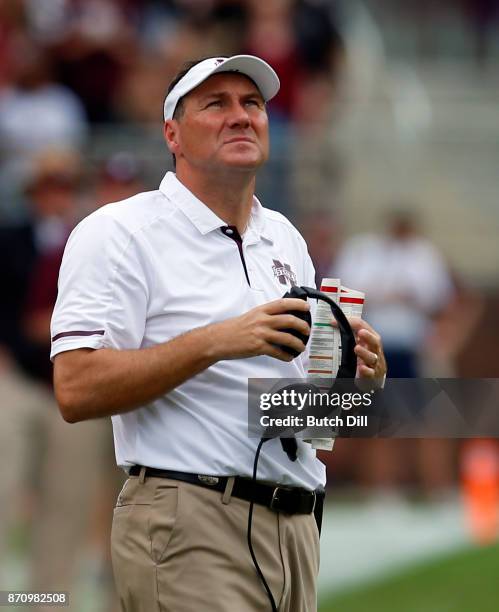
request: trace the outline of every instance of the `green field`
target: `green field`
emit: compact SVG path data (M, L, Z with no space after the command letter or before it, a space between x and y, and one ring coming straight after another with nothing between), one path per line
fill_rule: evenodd
M318 612L497 612L499 608L499 545L483 548L469 549L461 553L443 557L382 580L338 594L322 602Z

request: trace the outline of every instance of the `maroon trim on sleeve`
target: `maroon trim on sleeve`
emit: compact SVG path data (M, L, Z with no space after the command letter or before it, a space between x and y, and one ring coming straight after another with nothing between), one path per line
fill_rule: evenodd
M104 330L97 330L93 331L74 331L62 332L51 338L53 342L61 338L66 337L79 336L104 335Z

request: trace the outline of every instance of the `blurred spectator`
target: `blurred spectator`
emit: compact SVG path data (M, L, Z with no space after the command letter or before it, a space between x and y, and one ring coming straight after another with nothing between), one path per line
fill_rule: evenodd
M51 367L46 353L49 342L48 324L52 308L55 302L58 272L65 243L70 232L77 220L78 210L78 183L80 171L80 159L73 150L54 150L43 151L35 158L32 176L27 187L29 208L31 217L22 224L0 227L0 259L2 263L4 285L9 288L0 304L0 343L6 347L22 369L32 377L51 383Z
M127 68L137 52L137 28L140 15L140 4L127 0L70 0L62 3L63 13L59 21L59 27L50 47L60 82L72 89L79 97L83 103L90 122L114 121L117 117L114 109L115 95ZM49 4L45 1L45 9Z
M275 68L281 79L281 89L269 107L283 118L298 118L310 108L314 121L320 120L319 112L323 104L316 105L309 95L321 82L319 100L330 102L331 86L336 80L343 49L334 11L334 3L285 0L247 0L246 5L248 14L247 21L246 50L265 59Z
M9 40L7 54L7 73L9 80L8 85L0 90L0 217L9 222L27 217L22 205L22 190L26 175L29 171L29 158L48 147L73 148L81 146L86 136L86 121L83 108L77 97L67 88L53 80L52 67L47 52L24 35L14 35Z
M434 246L420 234L413 214L406 211L393 211L388 216L385 234L355 236L345 243L330 274L341 278L342 284L366 292L366 305L364 317L382 335L388 367L388 376L394 378L411 378L421 375L420 356L431 331L434 318L446 308L453 296L453 284L443 259ZM428 494L445 495L452 486L454 470L453 443L448 440L417 440L412 444L396 439L370 440L366 444L361 480L365 485L376 486L381 494L392 494L404 475L402 468L414 464L421 483ZM424 375L434 375L426 370Z
M419 353L430 329L432 320L447 304L453 295L453 286L444 261L434 246L419 233L414 217L411 213L399 211L388 215L386 233L379 235L374 234L355 236L345 243L339 253L330 275L340 277L343 283L366 293L365 319L382 335L388 366L388 376L393 377L407 378L417 376L419 371Z
M62 85L54 82L51 62L46 51L24 36L13 38L9 47L9 62L8 67L10 84L0 92L0 137L3 156L30 155L37 151L51 146L74 147L81 144L86 132L85 116L81 104L76 96Z
M30 217L24 224L0 227L0 258L2 262L3 284L7 288L0 303L0 352L3 356L0 372L0 397L2 404L4 423L0 431L0 447L4 453L2 465L10 465L9 469L0 469L0 491L9 493L1 499L8 500L5 509L8 519L12 519L17 495L26 483L26 475L31 471L31 483L38 482L38 467L43 463L42 450L30 435L38 442L47 431L48 424L55 416L59 418L51 391L51 366L47 359L47 351L50 343L48 326L57 288L57 277L65 241L76 220L78 182L80 171L80 158L74 151L51 149L38 154L33 160L32 173L27 187ZM0 540L8 527L10 522L0 524ZM42 526L42 516L38 525Z

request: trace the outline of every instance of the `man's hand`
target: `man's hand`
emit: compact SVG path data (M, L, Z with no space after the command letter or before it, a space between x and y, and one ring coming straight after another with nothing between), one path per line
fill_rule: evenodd
M290 334L280 331L284 329L293 329L306 336L310 336L310 327L306 322L295 316L286 313L293 311L307 311L311 308L305 300L291 298L282 298L254 308L243 315L211 325L205 329L210 329L216 349L218 360L244 358L262 355L266 355L284 361L289 362L293 360L293 356L278 346L283 345L293 349L300 353L305 350L305 346L301 340Z
M356 344L354 351L357 356L357 378L370 378L382 381L386 375L387 371L387 366L383 350L381 337L367 322L360 318L356 317L347 317L356 339Z
M355 336L356 344L354 351L357 356L357 368L356 377L363 379L373 379L382 382L387 374L387 366L383 350L381 336L365 321L358 317L347 317ZM337 328L337 322L333 319L332 324Z

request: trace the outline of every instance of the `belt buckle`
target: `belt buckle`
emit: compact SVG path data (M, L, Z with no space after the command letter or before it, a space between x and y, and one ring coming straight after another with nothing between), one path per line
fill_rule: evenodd
M220 478L215 476L206 475L202 475L198 474L197 477L200 482L204 484L209 486L213 486L219 483Z
M317 494L315 490L311 493L313 493L313 503L311 513L314 513L317 499Z
M278 486L279 487L275 487L272 496L269 507L272 510L278 512L279 508L274 504L279 503L279 499L278 495L279 491L283 488Z
M277 512L281 510L278 505L280 501L279 496L279 492L283 490L291 490L286 487L275 487L272 496L269 506L270 509ZM309 513L314 513L316 505L317 499L317 495L316 491L312 491L313 501L312 507Z

